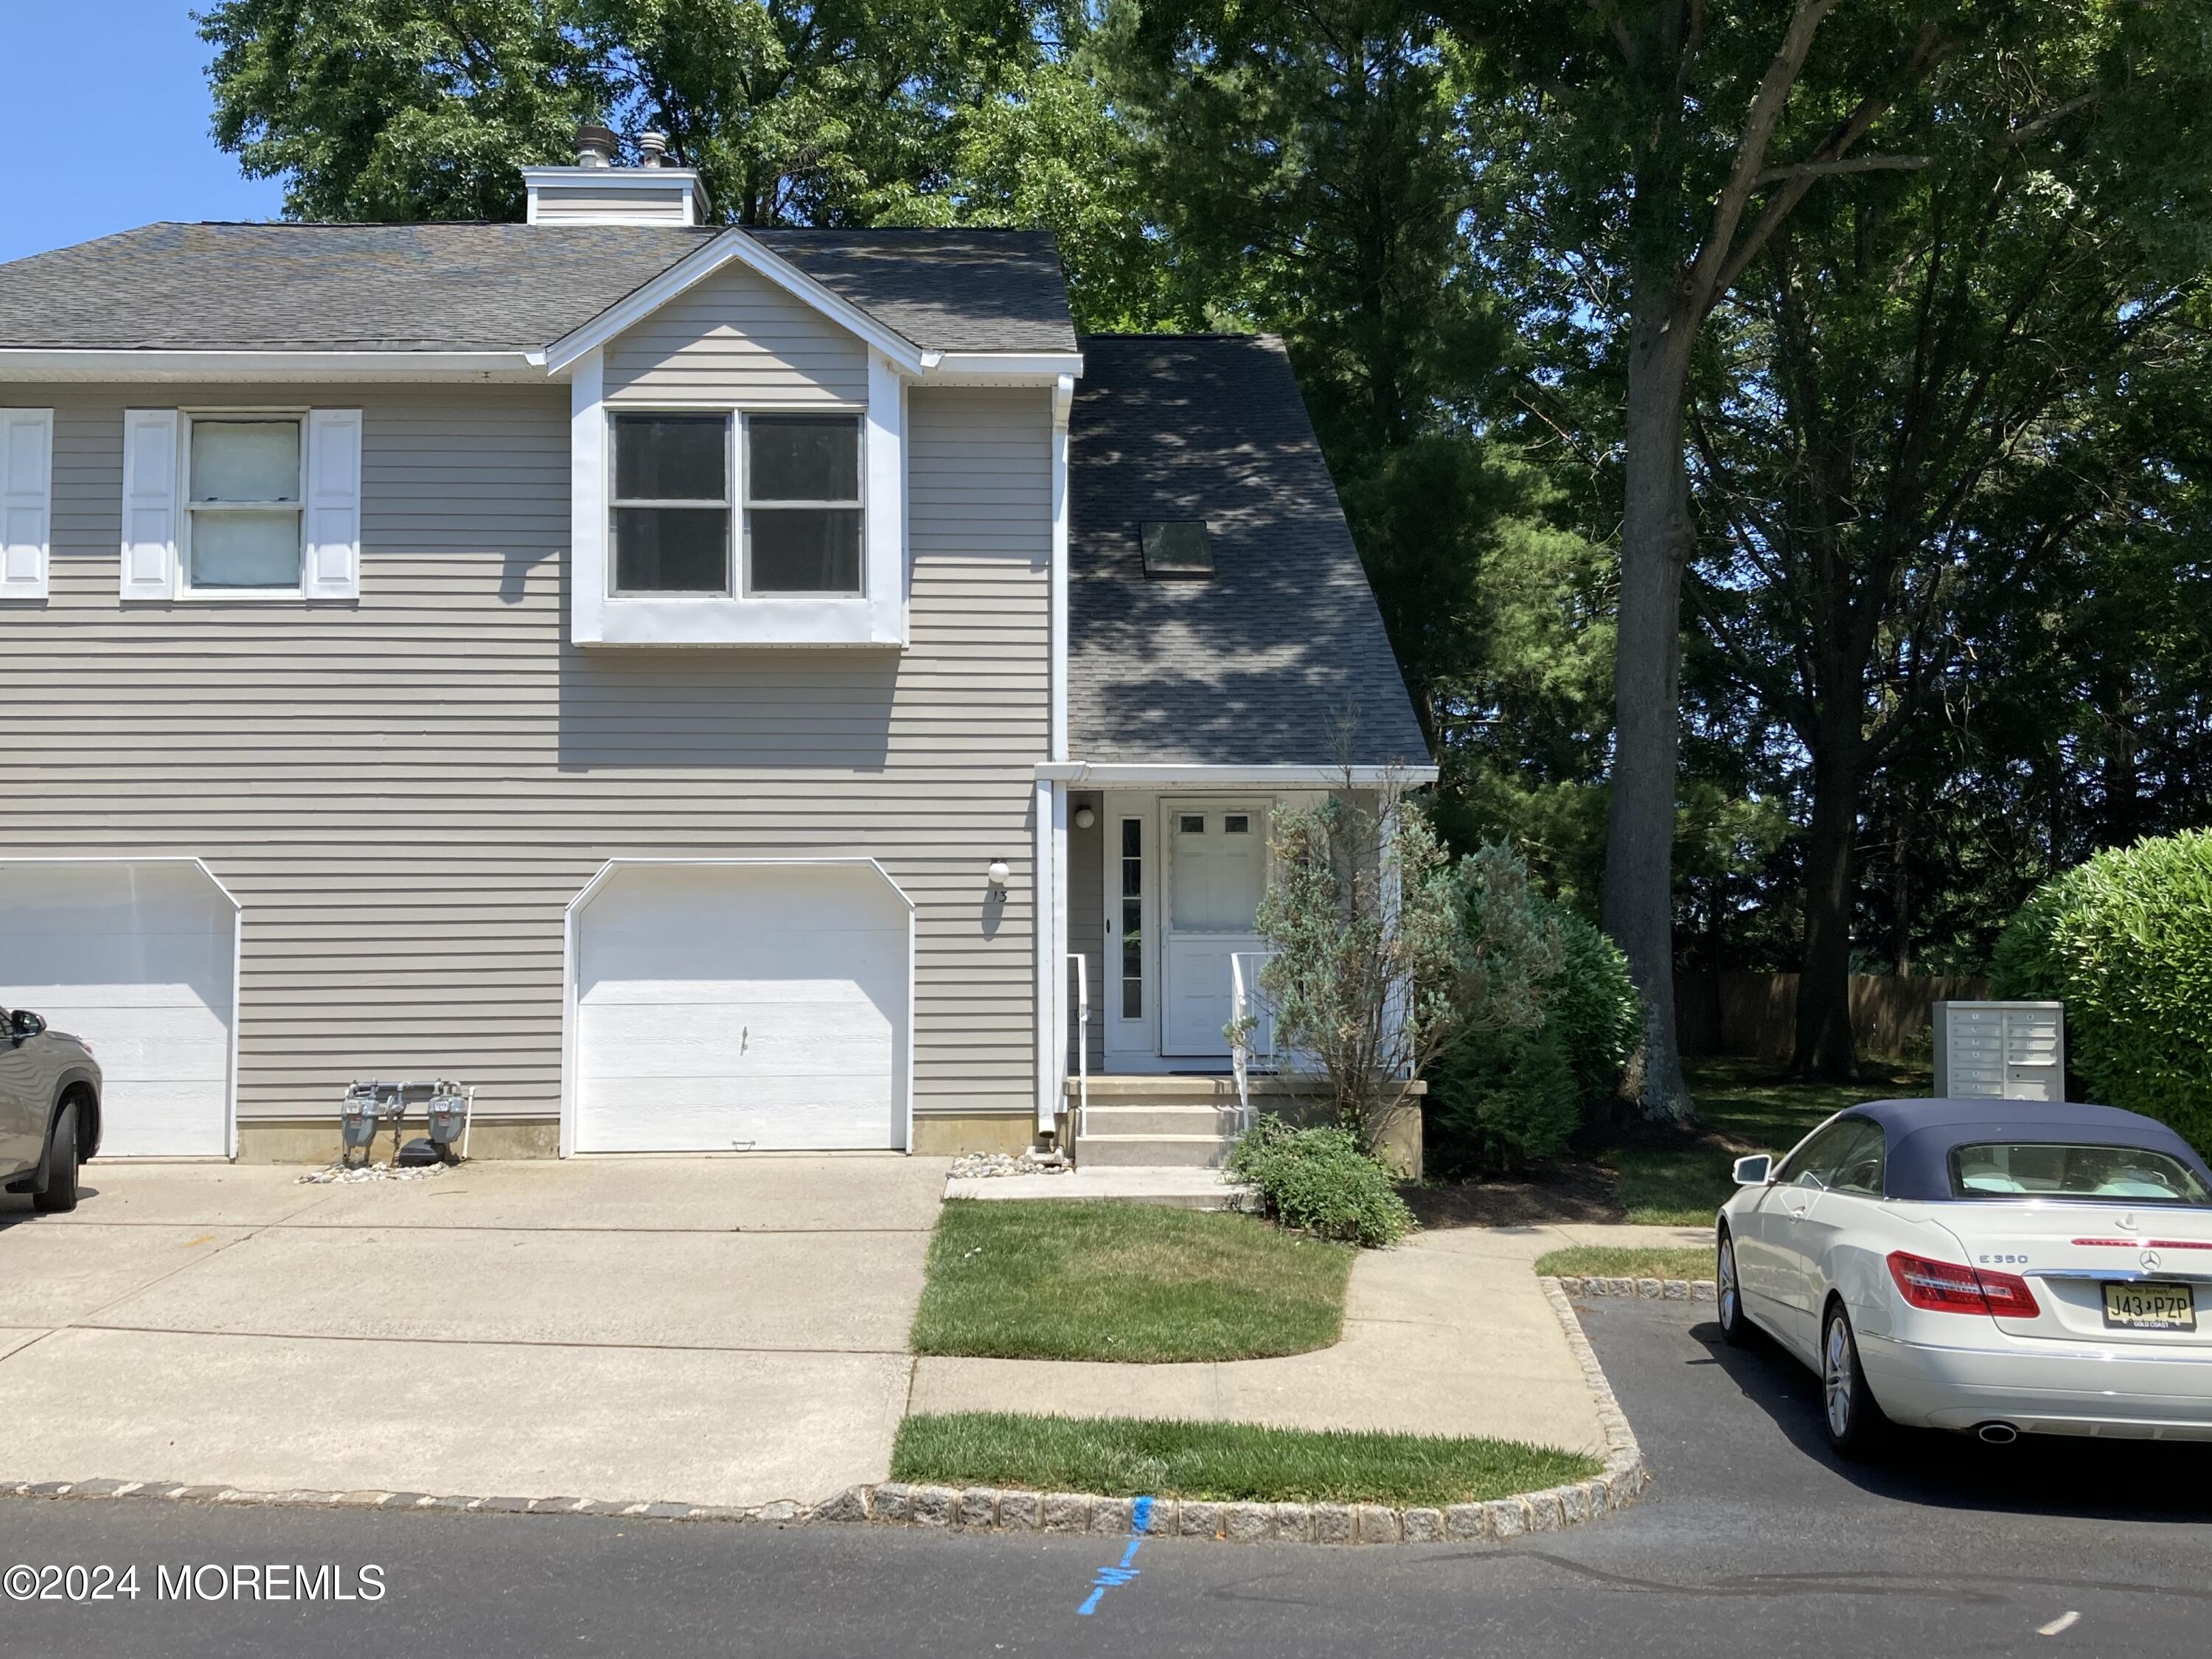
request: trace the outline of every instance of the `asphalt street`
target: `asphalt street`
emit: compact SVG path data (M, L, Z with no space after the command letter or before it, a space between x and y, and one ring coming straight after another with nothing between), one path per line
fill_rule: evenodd
M392 1656L1006 1654L1756 1655L2203 1654L2212 1621L2212 1455L2172 1446L2024 1443L2008 1449L1916 1435L1871 1469L1838 1466L1820 1443L1813 1378L1774 1352L1735 1352L1683 1304L1597 1302L1584 1322L1658 1477L1655 1491L1626 1516L1509 1547L1354 1549L1146 1541L1129 1563L1136 1572L1095 1597L1102 1570L1122 1563L1127 1540L946 1535L889 1529L744 1528L597 1520L231 1509L148 1502L0 1501L0 1565L137 1566L136 1600L0 1603L0 1654ZM315 1603L161 1599L159 1570L274 1563L329 1568L360 1596L372 1565L381 1598Z

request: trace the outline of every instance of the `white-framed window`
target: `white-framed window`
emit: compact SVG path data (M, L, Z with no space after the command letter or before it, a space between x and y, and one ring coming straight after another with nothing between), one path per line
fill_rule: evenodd
M303 584L307 473L306 412L227 412L191 413L185 421L185 520L181 568L185 592L300 593Z
M863 417L858 414L624 410L611 416L611 480L609 498L610 593L614 597L864 598L866 512L863 494Z
M611 417L612 486L610 500L611 592L617 595L728 594L732 590L731 416L727 414L656 412L619 413Z
M862 419L858 414L754 414L745 416L744 514L746 594L862 597L864 584L865 511L862 495Z
M570 385L570 639L578 645L617 647L772 645L903 647L908 643L906 388L896 365L880 351L869 352L866 402L746 407L742 390L663 400L629 386L610 398L606 356L595 349L574 363ZM646 459L655 446L665 446L666 457Z

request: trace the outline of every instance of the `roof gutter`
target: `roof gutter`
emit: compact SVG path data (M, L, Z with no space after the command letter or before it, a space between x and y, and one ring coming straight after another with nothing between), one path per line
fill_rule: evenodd
M0 348L0 380L197 381L495 380L543 383L546 376L544 353L520 350L482 352L408 350L392 351Z
M1437 783L1440 769L1432 763L1400 765L1219 764L1164 763L1107 763L1077 761L1040 763L1032 767L1035 778L1066 784L1107 788L1129 787L1307 787L1340 786L1364 787L1395 783L1410 787Z

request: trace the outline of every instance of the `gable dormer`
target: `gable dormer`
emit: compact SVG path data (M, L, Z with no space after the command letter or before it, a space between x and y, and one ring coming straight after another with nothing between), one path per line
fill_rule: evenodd
M576 136L577 161L574 166L525 167L521 170L527 187L527 223L689 227L705 223L708 204L697 172L668 163L666 137L653 131L641 134L637 141L640 166L616 166L617 136L605 126L580 126Z

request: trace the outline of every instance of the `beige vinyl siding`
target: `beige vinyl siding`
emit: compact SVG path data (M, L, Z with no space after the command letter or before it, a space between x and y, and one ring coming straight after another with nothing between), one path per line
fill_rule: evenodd
M330 1112L353 1076L443 1073L477 1085L485 1116L550 1115L559 1104L563 907L611 856L875 856L919 906L915 1036L917 1110L1025 1110L1034 1088L1030 769L1046 748L1049 409L1043 393L934 389L911 394L912 634L908 651L580 650L565 642L568 405L566 388L286 388L283 404L364 409L363 579L359 603L117 601L122 409L154 402L147 389L10 388L5 401L57 408L53 579L48 604L0 605L0 703L12 716L0 767L0 852L30 855L196 854L243 903L240 1117ZM166 388L161 401L198 406L270 403L269 388ZM1014 872L1003 904L988 902L984 867L997 857Z
M616 339L605 349L604 395L609 403L702 402L865 404L867 400L866 349L858 338L800 301L747 269L728 266L700 282Z
M1095 1073L1103 1070L1104 1019L1109 994L1118 994L1119 979L1108 982L1104 945L1104 848L1109 825L1099 795L1072 793L1068 804L1068 949L1085 957L1090 1000L1090 1023L1086 1034L1090 1068ZM1076 1004L1072 988L1069 1005L1070 1037L1068 1064L1074 1064ZM1091 828L1085 830L1073 822L1076 811L1085 805L1097 814Z
M673 184L665 191L646 191L583 185L550 186L538 186L534 222L550 223L570 220L603 220L609 215L619 215L633 222L664 222L680 226L689 223L684 186Z

